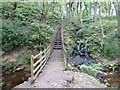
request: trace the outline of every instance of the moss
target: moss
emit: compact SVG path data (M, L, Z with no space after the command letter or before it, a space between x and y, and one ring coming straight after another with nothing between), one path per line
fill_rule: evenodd
M69 70L73 70L74 69L68 62L67 69Z

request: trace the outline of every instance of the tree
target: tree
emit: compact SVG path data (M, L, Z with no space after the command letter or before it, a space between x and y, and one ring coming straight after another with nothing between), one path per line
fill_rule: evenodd
M93 21L96 21L97 12L97 8L98 2L93 2L93 8L94 6L93 10L94 12Z
M13 9L11 15L11 20L13 20L15 11L17 7L17 2L14 2L13 5Z
M101 13L99 17L100 17L99 21L100 19L100 23L101 33L104 39L106 37L104 33L103 25L102 24ZM99 5L100 13L101 11L101 3L100 1Z
M118 35L120 32L120 2L118 2ZM119 35L119 37L120 37L120 36ZM119 44L120 44L120 43L119 42Z

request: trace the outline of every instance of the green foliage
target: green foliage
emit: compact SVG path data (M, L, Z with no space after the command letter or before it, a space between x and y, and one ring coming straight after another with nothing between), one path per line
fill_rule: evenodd
M26 33L25 28L26 27L22 26L22 24L18 21L20 20L14 20L12 23L8 18L7 20L3 19L2 22L3 22L2 25L2 47L3 51L9 51L13 49L13 47L18 46L24 45L26 43L25 38L26 40L25 35L25 31Z
M3 16L2 14L3 18L7 18L11 16L12 8L12 4L14 4L10 2L8 3L2 3L2 12Z
M104 33L106 37L104 38L103 38L100 22L98 21L94 22L84 23L82 25L82 29L80 29L76 32L79 32L79 36L84 38L85 40L85 41L78 41L77 38L80 38L75 36L75 31L76 33L75 29L80 26L79 23L75 22L72 22L72 24L66 27L64 31L64 33L70 33L67 35L71 40L68 41L69 44L69 41L73 40L73 42L82 43L84 43L86 40L88 42L88 46L87 44L88 48L89 46L88 50L92 57L100 59L103 58L110 60L114 60L117 56L119 52L120 54L120 50L118 46L118 40L117 35L118 37L117 26L117 21L115 16L109 16L107 17L102 17L102 27L104 31ZM90 19L89 20L90 22Z
M39 9L40 8L36 6L36 5L29 2L25 3L26 2L23 3L19 2L18 4L17 2L17 7L14 11L13 8L13 6L14 2L10 2L6 3L4 2L2 6L2 10L3 18L8 18L6 19L14 17L14 20L16 18L22 21L33 22L41 19L42 15L42 11ZM25 8L22 8L23 7Z
M68 62L67 69L72 70L74 69Z
M53 28L46 24L32 23L31 24L29 28L30 30L29 36L29 40L28 44L29 42L29 47L31 48L35 48L36 49L41 47L39 46L43 43L44 43L43 46L45 43L49 43L52 36L53 36L53 32L54 32Z
M83 40L79 41L76 42L78 43L85 43L85 41Z
M17 62L8 62L8 63L2 66L2 68L3 66L5 70L11 69L15 70L17 68L16 63Z
M115 59L120 51L120 50L117 44L116 45L117 41L117 40L112 41L111 39L109 42L105 42L104 47L104 49L102 55L108 59L110 60Z
M120 63L116 63L118 64L108 64L104 66L104 69L111 70L111 72L117 71L120 67Z
M30 64L30 56L26 56L22 55L18 57L18 60L23 63L26 64Z
M69 32L70 33L74 31L75 29L76 28L72 25L68 26L67 26L64 31L65 32Z
M111 21L106 18L102 20L102 24L104 32L104 33L106 36L106 38L104 39L101 33L102 32L100 28L99 22L95 22L87 24L84 24L82 30L82 34L84 38L88 41L89 51L93 57L98 58L103 58L103 57L109 60L114 60L120 51L120 49L118 47L118 40L116 36L117 32L116 27L117 29L117 20L116 22L115 17L112 18L115 18ZM109 16L108 18L110 18Z
M50 21L48 22L56 24L61 24L62 20L61 16L58 14L57 13L53 14L52 13L47 17Z
M98 73L102 73L101 68L102 70L101 64L93 64L90 66L83 65L79 66L79 67L81 71L88 74L96 77L97 72Z
M2 47L3 51L7 51L6 52L11 50L15 47L21 46L26 44L27 45L31 48L36 48L36 49L40 48L40 43L44 45L43 43L48 42L46 43L50 42L50 40L53 34L53 30L49 25L45 24L40 24L43 19L48 19L48 21L53 21L53 23L61 23L61 16L60 16L57 14L53 14L53 12L50 16L48 13L48 11L41 9L38 7L38 3L22 2L24 3L18 2L17 3L16 9L12 9L14 8L14 2L7 2L9 3L3 2L2 5L2 17L3 15L2 26L3 26L2 29L3 32L2 37ZM46 21L42 22L43 23ZM41 2L40 4L42 4ZM50 17L52 18L49 18Z
M118 18L115 16L102 16L104 17L100 17L104 20L114 20Z
M4 51L0 51L0 56L2 56L5 52Z

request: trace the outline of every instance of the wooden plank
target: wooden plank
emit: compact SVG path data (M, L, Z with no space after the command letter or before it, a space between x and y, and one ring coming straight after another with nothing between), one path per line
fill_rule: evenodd
M41 57L37 62L33 64L34 67L42 60L45 58L45 55Z
M44 52L40 52L40 53L34 56L34 60L35 59L42 55L43 53Z
M34 56L32 54L31 56L31 78L33 81L34 73L33 74L34 69L33 65L34 63L34 58L33 60Z
M48 52L43 56L44 58L42 62L37 66L33 72L34 73L38 70L45 60L49 51L48 49ZM37 65L35 62L34 66ZM37 63L38 63L38 62L37 61Z
M43 52L44 53L50 48L50 44Z
M43 63L44 63L45 59L35 68L36 69L32 72L34 73L38 70Z
M67 67L68 63L67 56L66 57L66 52L67 52L65 48L64 41L63 31L61 31L62 44L63 50L64 61L65 65L65 69L67 69L68 65Z
M46 62L45 62L36 74L35 77L37 77L39 73L40 73L44 66L45 66Z
M47 47L47 49L46 49L42 52L41 52L38 54L34 56L34 60L35 59L40 56L44 53L46 52L49 47L50 45Z
M35 63L34 64L33 66L35 67L39 62L45 58L48 53L48 52L44 55ZM48 49L48 51L49 51L49 50Z
M38 75L41 71L47 62L47 61L49 57L50 52L51 54L50 50L51 52L51 49L49 49L50 51L48 51L48 55L47 58L44 59L46 59L44 64L43 64L39 70L36 74L35 77L39 76Z

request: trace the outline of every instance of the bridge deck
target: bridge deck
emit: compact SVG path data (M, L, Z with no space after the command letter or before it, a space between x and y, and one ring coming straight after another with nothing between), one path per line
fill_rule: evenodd
M65 69L63 61L62 54L61 50L53 50L53 51L50 58L45 67L36 80L32 85L28 84L31 82L29 81L28 81L16 87L17 88L101 88L105 86L100 85L93 80L86 74L78 72L72 71L65 71Z

